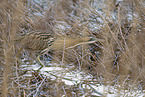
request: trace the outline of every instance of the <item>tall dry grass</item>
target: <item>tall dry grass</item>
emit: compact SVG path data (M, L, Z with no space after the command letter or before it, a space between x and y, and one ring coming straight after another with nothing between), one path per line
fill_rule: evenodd
M53 62L68 64L72 63L76 66L75 70L76 69L92 74L94 78L98 79L98 81L106 85L119 85L125 90L128 86L130 90L131 89L140 85L144 89L145 80L144 73L145 68L144 64L145 56L145 38L145 21L144 6L145 2L142 0L126 0L118 2L118 0L78 0L80 1L72 0L63 0L55 1L51 0L47 2L48 5L46 9L44 9L45 6L36 2L32 3L34 1L8 0L1 0L0 3L0 47L1 81L2 81L1 85L0 94L2 97L9 96L20 96L42 96L41 91L42 92L46 91L43 96L59 96L63 95L65 89L65 94L69 97L77 95L78 96L82 95L82 91L76 86L70 88L66 86L61 82L56 81L58 80L52 81L51 79L44 77L37 72L33 72L31 77L22 77L27 71L21 71L20 66L22 62L18 60L24 57L32 61L33 61L31 54L26 50L21 50L19 46L15 44L14 40L16 36L24 33L28 33L31 31L35 31L48 32L52 34L61 35L66 35L71 36L75 35L79 37L88 35L105 40L103 41L94 43L90 45L80 46L74 48L69 50L63 51L55 51L51 53ZM90 96L91 91L85 90ZM36 86L38 82L41 88ZM39 12L39 15L35 14ZM99 80L101 77L103 80ZM75 92L75 95L71 92ZM44 84L41 86L42 82ZM78 91L73 90L78 89ZM28 55L30 54L30 58Z
M12 77L14 77L13 73L14 74L15 73L13 69L14 67L15 59L15 46L13 41L12 40L15 36L18 30L18 26L21 21L22 21L21 17L23 16L22 7L23 7L21 2L20 1L8 0L4 0L6 1L1 0L0 7L1 13L0 11L1 17L1 22L0 27L1 33L0 31L1 47L1 56L0 54L1 59L1 63L2 77L1 93L2 97L6 97L12 95L10 94L15 92L13 91L12 93L12 87L11 85L12 81Z

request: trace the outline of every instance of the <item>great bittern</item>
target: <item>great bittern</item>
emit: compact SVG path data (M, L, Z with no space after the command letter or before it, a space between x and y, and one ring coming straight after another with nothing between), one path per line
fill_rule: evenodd
M73 48L79 45L84 44L93 43L97 41L102 41L102 39L94 39L93 41L89 40L92 38L90 37L83 37L67 36L55 36L51 34L44 32L31 32L20 36L15 39L22 47L23 48L33 51L41 51L42 54L46 53L50 50L55 50L53 51L59 50L63 50ZM38 55L37 59L42 66L40 69L44 66L40 60L39 55Z
M84 44L92 43L96 41L102 41L102 39L95 39L92 41L90 41L91 37L83 37L67 36L54 36L48 33L44 32L31 32L26 34L25 34L16 39L17 40L18 40L20 45L24 48L26 49L40 51L45 52L51 50L49 49L56 50L69 49L79 45Z

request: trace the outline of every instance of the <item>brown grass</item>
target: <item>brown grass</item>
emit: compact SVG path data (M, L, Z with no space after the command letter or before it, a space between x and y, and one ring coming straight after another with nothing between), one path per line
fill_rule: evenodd
M0 79L1 81L0 96L4 97L11 96L17 96L22 97L35 95L36 96L42 96L41 93L45 91L44 96L61 96L64 94L69 97L78 96L82 96L82 91L76 86L70 88L60 81L58 83L59 78L54 81L46 77L45 78L37 72L33 72L31 77L25 77L24 74L30 70L21 70L21 64L26 62L20 61L26 58L26 59L31 61L35 60L27 50L23 50L13 41L17 35L18 35L32 31L50 32L50 34L60 35L67 36L79 36L77 37L86 36L93 36L93 37L102 39L105 41L96 42L89 45L80 46L64 51L55 51L49 54L53 57L52 60L54 62L69 64L74 64L76 69L92 74L94 78L98 80L97 82L102 83L106 85L118 85L122 86L118 89L125 89L129 88L129 90L140 85L145 90L145 75L144 77L145 71L145 48L145 14L144 12L145 8L143 0L125 0L121 2L117 2L117 0L102 0L102 3L96 0L83 0L83 2L74 0L64 0L47 2L47 9L43 9L44 5L35 2L35 5L27 0L23 1L24 0L0 0L0 65ZM90 96L91 91L89 90L85 90ZM42 13L43 16L34 14L37 13ZM83 83L89 83L87 80ZM101 13L99 13L98 9L100 9ZM99 80L100 78L104 78L100 81ZM77 94L72 94L72 91ZM97 7L94 5L98 4Z

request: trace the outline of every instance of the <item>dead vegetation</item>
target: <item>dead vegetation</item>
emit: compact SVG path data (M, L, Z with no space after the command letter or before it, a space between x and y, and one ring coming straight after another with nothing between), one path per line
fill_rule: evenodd
M47 1L43 0L43 3L39 3L34 0L0 0L0 68L0 81L1 79L0 88L0 96L4 97L11 96L26 97L24 96L32 97L30 96L48 97L52 97L66 95L66 97L82 96L85 92L87 96L91 95L92 90L87 89L79 90L79 84L75 85L71 87L66 85L58 78L55 80L51 80L50 77L45 77L38 72L34 71L24 70L21 69L21 64L29 62L28 63L30 66L36 58L35 52L30 52L26 49L22 49L16 44L14 40L16 36L33 31L48 32L55 35L72 36L82 37L83 36L92 36L95 38L103 39L104 41L97 42L87 45L80 46L70 49L63 51L57 51L49 52L48 55L41 56L42 60L49 56L52 63L53 62L63 64L73 64L75 68L66 67L71 70L80 70L93 75L93 78L98 80L94 83L101 83L105 85L110 85L114 86L119 85L118 89L128 89L130 90L136 87L137 89L140 85L142 90L145 89L145 65L145 12L144 14L145 6L145 2L142 0L101 0L103 1L95 0L51 0ZM31 72L31 78L23 75L28 72ZM85 80L83 83L89 84L89 81ZM26 58L25 62L21 61ZM102 79L100 82L100 76Z

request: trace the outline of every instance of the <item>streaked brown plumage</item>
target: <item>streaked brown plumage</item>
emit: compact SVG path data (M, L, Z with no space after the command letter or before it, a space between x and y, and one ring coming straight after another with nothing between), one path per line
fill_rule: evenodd
M20 37L16 39L18 40L20 45L24 48L30 50L36 50L37 51L42 50L48 47L49 46L50 46L54 39L52 35L44 32L43 33L41 32L32 32L25 34L21 36L18 36Z
M65 49L69 49L82 44L92 43L96 41L97 40L92 41L88 41L92 38L90 37L80 37L70 36L72 37L68 36L59 36L55 37L52 35L45 32L31 32L26 34L25 34L18 38L17 40L20 40L19 43L22 47L26 49L33 50L42 51L42 49L44 53L45 52L51 49L54 50L61 50L65 48Z

